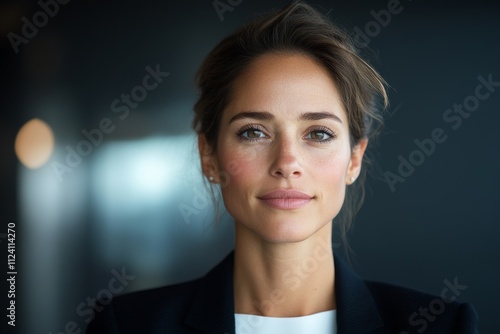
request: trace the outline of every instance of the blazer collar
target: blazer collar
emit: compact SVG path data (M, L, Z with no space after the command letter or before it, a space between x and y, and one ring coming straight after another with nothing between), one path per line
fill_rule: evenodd
M335 287L337 311L337 329L338 333L347 334L388 333L384 329L384 325L376 304L370 291L364 280L357 275L339 256L334 255L335 271Z
M202 278L184 322L188 326L198 330L203 333L218 334L235 334L233 286L234 252L231 252L223 261ZM383 323L374 300L365 282L347 266L341 258L335 255L334 259L335 267L335 283L337 314L337 333L348 334L387 333L383 328Z

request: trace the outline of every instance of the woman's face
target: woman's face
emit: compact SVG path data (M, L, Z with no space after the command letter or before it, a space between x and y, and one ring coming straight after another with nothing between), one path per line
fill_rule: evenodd
M215 181L220 183L225 207L235 220L236 228L251 231L261 238L271 242L296 242L304 240L321 230L331 234L331 221L338 213L344 200L346 184L351 184L350 178L358 176L366 141L362 141L353 151L350 147L348 121L335 84L327 71L311 59L301 55L288 55L268 54L256 58L235 82L232 99L223 114L216 150L210 151L202 135L200 141L203 168L206 175L215 177Z

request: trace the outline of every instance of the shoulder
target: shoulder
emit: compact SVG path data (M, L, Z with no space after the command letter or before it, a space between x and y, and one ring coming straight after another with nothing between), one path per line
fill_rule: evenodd
M476 333L478 317L474 309L470 304L457 302L457 298L465 286L459 285L456 279L452 282L445 280L445 286L439 295L433 295L412 289L395 285L385 283L370 281L365 281L374 299L381 317L386 325L401 334L410 333L452 333Z
M88 325L87 333L97 334L102 333L132 333L149 332L153 333L157 328L164 328L167 324L171 328L177 324L181 329L182 325L182 318L189 308L192 299L198 288L201 279L196 279L191 281L148 290L139 291L122 295L115 297L106 305L100 308L95 307L94 320Z
M233 288L232 282L233 252L205 275L197 279L186 282L159 288L131 293L115 297L104 306L95 312L95 317L88 327L87 334L165 333L166 329L173 333L192 333L194 329L203 329L206 333L221 332L219 328L225 328L228 333L233 325L234 327Z
M471 305L458 302L458 298L467 287L460 284L456 277L451 281L445 280L443 288L438 295L433 295L412 289L390 284L365 280L355 273L340 257L335 256L336 282L336 295L338 311L338 326L345 332L356 332L359 326L373 330L385 329L382 333L408 334L413 333L440 334L477 334L478 320L475 310Z

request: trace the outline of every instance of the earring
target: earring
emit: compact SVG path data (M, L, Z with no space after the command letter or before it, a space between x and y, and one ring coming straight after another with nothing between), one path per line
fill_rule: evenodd
M357 179L354 177L350 177L351 184L355 182L354 181Z
M214 177L213 176L209 176L208 178L210 182L213 182L214 181Z

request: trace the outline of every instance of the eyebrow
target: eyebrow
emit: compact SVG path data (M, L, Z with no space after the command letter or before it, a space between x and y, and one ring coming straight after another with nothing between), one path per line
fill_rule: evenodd
M264 112L248 111L244 111L246 112L241 112L235 115L230 119L229 123L233 122L240 119L250 118L260 120L273 120L275 119L274 115L269 112L263 111ZM340 118L334 114L326 111L319 112L306 112L300 115L299 118L301 120L310 121L326 119L331 119L338 122L342 124L342 122Z

